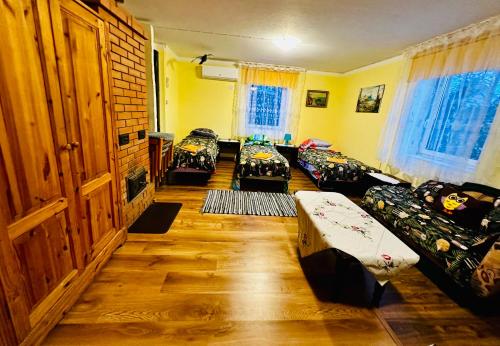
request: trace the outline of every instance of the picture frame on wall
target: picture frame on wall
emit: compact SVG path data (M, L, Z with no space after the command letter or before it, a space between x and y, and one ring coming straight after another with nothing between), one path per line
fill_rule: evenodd
M380 109L380 105L384 94L385 88L385 84L374 86L370 87L362 88L361 87L357 103L356 112L369 113L378 113Z
M327 108L329 95L329 91L315 90L307 90L306 105L306 107Z

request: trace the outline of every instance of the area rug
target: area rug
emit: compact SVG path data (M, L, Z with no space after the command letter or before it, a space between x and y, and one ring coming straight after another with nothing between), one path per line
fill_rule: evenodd
M221 190L209 190L203 207L202 208L202 213L223 214L249 215L270 216L295 217L297 215L294 197L288 194L282 193L254 192L248 191Z
M182 206L182 203L173 203L155 202L149 206L133 224L128 230L128 233L143 233L162 234L167 232Z

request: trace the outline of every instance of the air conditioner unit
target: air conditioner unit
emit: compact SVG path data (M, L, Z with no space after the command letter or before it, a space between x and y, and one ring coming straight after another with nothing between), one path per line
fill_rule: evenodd
M238 78L238 69L233 67L212 66L206 65L202 65L202 78L229 81L236 81Z

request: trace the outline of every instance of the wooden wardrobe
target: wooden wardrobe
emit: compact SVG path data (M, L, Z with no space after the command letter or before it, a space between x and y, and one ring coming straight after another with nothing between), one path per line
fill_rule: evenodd
M2 0L0 7L0 187L0 345L31 344L41 340L75 301L100 267L125 237L120 225L118 192L116 182L114 132L111 111L105 24L87 7L73 0Z

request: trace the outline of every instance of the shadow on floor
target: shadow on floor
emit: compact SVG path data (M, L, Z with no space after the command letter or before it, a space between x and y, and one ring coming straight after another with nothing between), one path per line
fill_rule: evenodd
M329 249L302 259L296 251L302 268L308 282L316 297L321 301L327 301L346 304L354 306L370 307L370 303L372 298L376 281L372 275L355 259L345 254L339 254L336 250ZM466 290L461 290L442 273L435 269L433 265L423 258L416 267L424 275L419 278L425 279L425 283L417 282L408 282L408 277L404 276L405 284L410 285L411 291L434 291L442 296L443 302L454 303L461 307L469 310L477 316L482 317L498 316L499 299L493 300L487 300L476 297ZM405 299L395 286L388 282L380 303L380 307L386 307L405 303Z
M370 307L375 285L378 284L372 275L355 259L345 254L340 254L335 250L330 249L312 255L305 258L299 258L300 263L307 280L316 297L321 301L328 301L362 307ZM397 295L395 288L388 282L386 290L392 290L391 296ZM382 296L381 304L391 304L384 300L384 296Z

